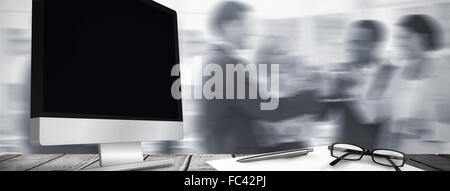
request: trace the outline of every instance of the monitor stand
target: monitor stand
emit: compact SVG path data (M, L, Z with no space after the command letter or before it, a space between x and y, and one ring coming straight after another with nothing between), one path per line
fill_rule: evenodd
M133 142L129 143L109 143L99 144L100 161L100 165L103 167L116 165L129 164L143 162L143 153L142 148L140 142Z
M140 170L144 170L153 168L169 166L173 164L173 160L157 160L146 162L144 162L143 157L143 153L140 142L134 142L130 143L107 143L99 145L100 159L100 163L101 167L97 168L84 169L87 171L119 171Z

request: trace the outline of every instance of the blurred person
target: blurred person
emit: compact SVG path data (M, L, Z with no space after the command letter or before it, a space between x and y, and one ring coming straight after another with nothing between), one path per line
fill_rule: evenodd
M16 28L1 28L0 32L3 37L0 41L0 45L3 49L1 50L0 63L2 73L0 82L1 92L0 100L2 108L0 116L1 120L0 135L0 147L4 146L4 150L10 152L26 153L30 151L28 142L29 122L28 124L29 114L29 99L30 67L29 46L29 30Z
M98 149L96 145L86 146L48 146L44 147L31 145L30 140L30 94L31 72L31 30L20 28L0 28L0 72L1 70L0 81L0 152L19 153L29 154L30 153L49 153L53 154L58 153L98 153Z
M408 153L432 153L442 151L450 148L448 144L450 141L450 130L448 109L450 101L449 98L448 73L448 63L443 63L439 57L433 57L433 54L443 47L443 33L440 24L433 18L427 15L407 15L402 17L399 21L394 35L398 51L399 59L395 62L399 67L391 84L389 91L390 119L387 125L389 133L398 135L393 143L387 146L397 147Z
M293 50L289 50L289 47L285 45L287 45L291 39L287 36L281 36L271 35L267 36L264 36L262 40L263 42L256 52L255 59L255 63L260 64L265 64L269 65L274 64L279 64L280 97L288 97L298 92L298 88L306 89L310 89L314 87L311 75L310 69L304 65L300 56L296 54ZM270 76L268 76L266 81L266 83L270 83Z
M209 153L255 153L267 150L258 145L252 126L255 125L256 120L276 121L289 118L303 114L317 112L321 107L319 103L315 101L315 91L303 91L289 97L284 97L279 99L279 105L277 109L273 110L260 110L260 104L263 100L259 97L256 99L221 99L203 100L204 114L202 118L203 129L205 138L204 143L205 151ZM231 1L227 1L218 5L212 17L211 27L217 39L211 44L209 58L204 67L210 64L218 64L224 69L226 64L242 64L246 65L250 64L249 59L241 56L240 51L251 48L247 42L250 38L251 14L251 8L243 3ZM246 87L251 83L246 76ZM246 95L248 95L248 89L246 88Z
M346 33L346 42L345 47L349 61L345 63L337 64L335 69L331 73L329 77L330 82L329 87L332 88L331 95L327 96L329 110L339 110L342 115L338 129L337 142L345 142L357 144L364 146L368 148L374 147L377 141L381 126L386 117L382 111L385 107L381 99L389 84L392 74L395 69L388 60L384 59L381 54L385 37L386 29L383 23L375 20L360 20L352 22Z
M265 64L269 65L274 64L279 64L279 76L280 80L279 95L281 97L289 97L295 95L301 90L310 90L316 88L314 75L311 69L304 64L300 56L289 46L292 35L288 34L288 35L277 32L271 32L270 34L263 36L261 45L256 52L256 57L255 62L258 64ZM307 128L313 128L310 122L314 120L315 115L300 115L292 118L276 121L272 121L256 120L256 123L253 128L256 135L257 141L260 147L268 148L275 147L275 148L284 145L306 145L310 147L309 138L304 134L308 132ZM270 75L267 80L259 81L259 83L266 83L270 84Z

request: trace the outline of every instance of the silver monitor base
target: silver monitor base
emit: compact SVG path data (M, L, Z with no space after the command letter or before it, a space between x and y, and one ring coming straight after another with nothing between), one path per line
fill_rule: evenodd
M143 153L140 142L132 142L130 143L111 143L99 144L100 160L100 164L102 167L118 165L130 164L143 162Z
M85 171L122 171L139 170L143 170L160 167L169 166L173 164L173 160L162 160L146 162L143 161L143 153L140 142L134 142L130 143L115 143L101 144L99 145L100 157L100 166L102 167L97 168L85 169Z

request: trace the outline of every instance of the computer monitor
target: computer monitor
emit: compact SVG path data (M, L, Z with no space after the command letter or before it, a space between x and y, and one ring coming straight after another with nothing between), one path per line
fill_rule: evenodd
M172 84L180 77L171 76L171 69L179 63L177 24L177 15L175 11L150 0L34 0L32 14L32 66L31 99L31 142L40 146L52 145L99 144L102 166L143 161L141 142L160 140L174 140L183 138L181 100L174 99L171 93Z

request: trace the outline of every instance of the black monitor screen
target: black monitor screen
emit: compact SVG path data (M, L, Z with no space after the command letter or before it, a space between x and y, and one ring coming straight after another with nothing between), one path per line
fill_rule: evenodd
M32 91L32 117L61 117L119 119L158 120L182 121L181 106L181 101L173 98L171 92L171 85L180 77L171 75L172 67L178 63L177 19L174 11L149 0L35 0L33 6Z

